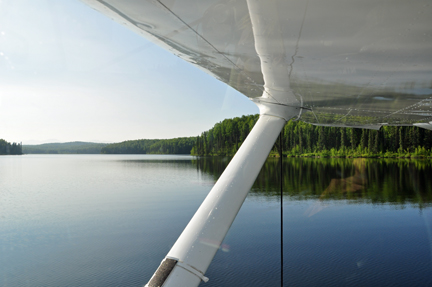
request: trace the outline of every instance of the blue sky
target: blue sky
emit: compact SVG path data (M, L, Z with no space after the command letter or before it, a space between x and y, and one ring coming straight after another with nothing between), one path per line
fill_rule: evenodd
M258 109L250 100L233 89L90 8L76 0L0 0L0 138L25 144L52 142L83 141L114 142L144 138L170 138L184 136L195 136L210 128L219 121L241 115L258 113Z

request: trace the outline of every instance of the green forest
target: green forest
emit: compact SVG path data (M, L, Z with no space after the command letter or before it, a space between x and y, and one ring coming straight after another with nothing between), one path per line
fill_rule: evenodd
M21 155L22 153L22 144L20 143L10 143L3 139L0 139L0 155Z
M279 138L271 151L271 156L280 156L282 150L283 156L309 156L332 157L432 157L432 131L412 126L384 126L379 130L315 126L304 122L291 120L285 126L282 133L282 147L279 147ZM258 119L259 115L250 115L225 120L218 123L211 129L198 136L191 151L191 155L204 156L231 156L237 151Z
M193 146L196 140L196 137L181 137L183 138L165 139L149 139L131 140L118 143L110 144L106 146L101 149L101 153L106 154L190 154Z

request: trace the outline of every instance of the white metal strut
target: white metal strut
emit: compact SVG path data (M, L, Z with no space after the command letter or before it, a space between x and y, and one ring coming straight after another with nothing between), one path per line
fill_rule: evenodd
M150 287L159 286L167 287L190 286L198 286L201 280L206 281L205 273L244 201L271 149L286 121L296 116L299 112L299 108L290 107L271 104L258 104L262 112L259 119L250 133L217 182L167 255L158 270L146 286ZM166 271L168 261L176 263L170 270ZM163 263L168 259L167 263Z

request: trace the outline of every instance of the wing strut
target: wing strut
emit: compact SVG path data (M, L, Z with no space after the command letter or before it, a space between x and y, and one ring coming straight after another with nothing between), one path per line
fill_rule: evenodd
M260 117L250 133L215 185L165 258L152 278L146 286L150 287L161 286L165 287L192 286L198 286L201 280L208 280L204 275L214 256L236 216L280 132L287 120L298 115L300 108L289 107L277 105L265 105L259 104L261 109L265 114L261 113Z
M284 64L286 59L285 50L279 21L276 13L277 9L276 4L272 1L248 0L248 7L252 25L255 42L255 48L261 61L261 69L264 76L264 92L262 97L253 99L260 109L260 117L252 130L219 179L163 261L154 275L146 286L151 287L199 286L200 282L209 280L204 275L243 203L259 172L285 123L290 119L299 115L301 108L289 85L289 72Z

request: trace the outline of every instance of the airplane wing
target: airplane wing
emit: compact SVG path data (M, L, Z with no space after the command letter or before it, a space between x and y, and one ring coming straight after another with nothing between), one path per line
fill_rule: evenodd
M432 30L431 3L426 0L405 1L389 0L376 1L372 0L360 1L332 0L284 1L273 0L263 5L266 15L265 40L271 49L279 51L266 59L268 65L285 67L284 78L296 98L305 108L302 113L300 119L310 123L343 126L367 126L376 124L407 125L432 122ZM256 50L256 42L247 0L213 0L209 1L191 0L83 0L89 5L206 72L252 99L262 96L265 84L261 60Z
M276 139L288 119L295 118L317 125L379 129L382 125L414 125L428 129L432 127L432 6L429 0L398 0L221 0L81 0L89 5L242 93L256 103L260 109L260 119L181 235L146 286L196 286L202 281L209 280L204 275L234 219Z

